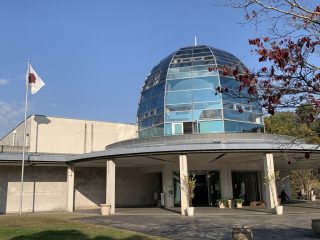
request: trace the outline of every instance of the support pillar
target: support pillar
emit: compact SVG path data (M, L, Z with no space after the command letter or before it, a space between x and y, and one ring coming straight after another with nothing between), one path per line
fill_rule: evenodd
M222 164L220 169L220 173L221 191L221 197L227 199L232 199L233 197L232 179L232 176L230 168L229 169L228 164Z
M274 167L273 154L269 153L265 153L263 164L264 168L265 190L265 195L266 199L265 200L267 205L270 210L275 208L278 204L278 200L276 188L275 174Z
M106 204L111 206L110 213L110 214L114 214L115 212L115 165L114 161L110 160L108 160L106 164Z
M67 196L66 211L69 212L73 212L74 210L74 166L72 165L68 165L67 172Z
M188 194L184 181L188 176L187 157L186 155L179 155L179 161L180 175L180 179L181 197L181 215L186 215L187 211L187 209L189 206L188 198Z
M170 208L174 207L174 203L173 178L173 173L172 169L170 165L164 165L162 171L162 182L164 197L164 207L166 208Z

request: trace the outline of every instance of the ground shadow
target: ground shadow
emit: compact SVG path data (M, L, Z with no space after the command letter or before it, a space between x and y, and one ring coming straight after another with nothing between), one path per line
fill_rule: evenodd
M180 215L180 211L174 209L164 208L160 208L166 211L172 212Z
M284 229L278 228L272 228L254 227L256 228L252 228L253 234L253 238L256 240L268 239L272 239L277 240L277 239L282 240L288 240L313 239L319 239L314 236L314 235L311 229L294 227L289 227Z
M77 230L50 230L48 231L44 231L32 234L27 235L23 235L12 238L9 240L31 240L29 239L36 240L45 240L43 239L50 240L66 240L64 239L73 240L105 240L120 239L106 236L99 236L92 238L88 236ZM121 238L121 239L128 240L139 240L148 239L147 237L143 236L133 235L133 236Z

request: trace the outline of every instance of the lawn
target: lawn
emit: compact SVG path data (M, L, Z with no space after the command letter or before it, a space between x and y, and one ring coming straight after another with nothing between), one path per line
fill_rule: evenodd
M14 215L4 215L0 216L0 240L27 240L31 239L38 240L82 240L86 239L95 240L123 239L130 240L140 240L144 239L149 240L161 239L162 238L145 235L140 233L102 226L100 226L84 223L74 220L85 216L84 215L80 215L60 213L58 214L33 214L20 216Z

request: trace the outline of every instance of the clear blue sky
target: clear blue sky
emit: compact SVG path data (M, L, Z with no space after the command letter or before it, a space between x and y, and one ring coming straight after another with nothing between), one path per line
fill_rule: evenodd
M226 50L237 56L250 68L255 68L256 57L250 53L247 39L255 36L254 28L250 26L242 26L238 23L244 20L243 13L229 8L215 6L216 0L163 0L159 1L141 0L26 0L0 0L0 137L23 120L23 109L25 89L25 76L28 58L32 60L33 67L47 85L36 94L29 95L30 105L29 114L34 114L116 122L135 122L139 94L145 78L153 67L162 59L179 48L193 44L195 34L198 38L198 44L205 44Z

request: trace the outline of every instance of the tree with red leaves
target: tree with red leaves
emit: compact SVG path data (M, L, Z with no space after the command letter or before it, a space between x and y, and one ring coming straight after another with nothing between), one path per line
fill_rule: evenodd
M226 66L222 69L218 69L225 75L232 76L240 81L240 86L239 91L247 91L249 95L260 100L269 114L274 114L276 108L291 108L306 104L310 104L314 107L316 115L312 116L315 120L319 116L320 104L320 65L319 61L320 53L320 5L317 5L315 0L233 0L226 5L245 10L245 21L254 23L256 27L265 26L268 19L268 26L267 33L263 32L266 36L249 40L249 44L255 47L254 51L258 56L258 60L262 65L258 71L254 71L234 69L230 66ZM225 89L220 88L218 91L223 92Z

